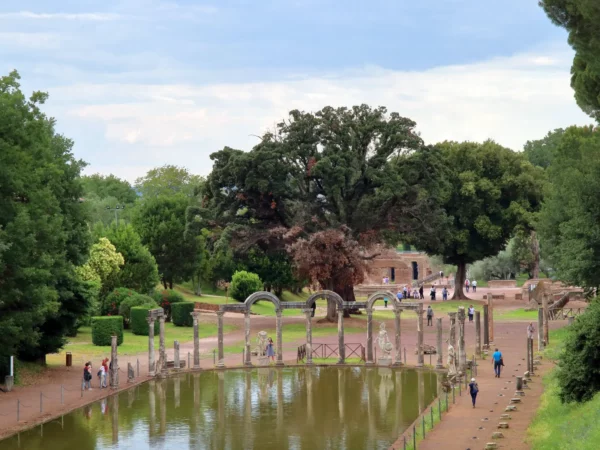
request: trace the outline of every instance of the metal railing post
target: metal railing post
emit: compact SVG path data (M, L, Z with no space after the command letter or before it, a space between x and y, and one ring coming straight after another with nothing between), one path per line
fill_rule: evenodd
M439 418L441 422L442 407L441 404L441 399L442 398L438 397L438 406Z
M416 450L416 426L413 426L413 449Z
M20 419L20 401L18 398L17 403L17 423Z
M61 385L61 405L65 404L64 403L64 387L65 386Z
M44 393L40 392L40 413L43 413L43 394Z

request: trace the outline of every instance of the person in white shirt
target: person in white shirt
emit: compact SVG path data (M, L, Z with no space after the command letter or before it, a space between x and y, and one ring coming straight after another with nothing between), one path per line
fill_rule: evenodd
M475 280L474 279L471 283L471 286L474 293L476 292L477 285L477 281Z
M473 306L474 305L470 305L468 309L468 312L469 322L473 322L473 318L475 310Z
M532 323L531 321L527 328L527 335L529 339L533 339L534 337L535 329L533 325L533 321Z

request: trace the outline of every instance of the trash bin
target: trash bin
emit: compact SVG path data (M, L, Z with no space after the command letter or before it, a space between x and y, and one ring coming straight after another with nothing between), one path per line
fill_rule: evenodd
M72 365L72 354L71 352L67 352L66 355L66 365L67 367L71 367Z

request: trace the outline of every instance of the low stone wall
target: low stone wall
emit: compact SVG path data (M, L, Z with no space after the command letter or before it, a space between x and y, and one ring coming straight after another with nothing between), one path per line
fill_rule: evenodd
M194 308L197 312L198 310L205 311L211 311L215 312L219 311L219 306L221 305L199 302L195 302L195 306ZM233 312L244 313L243 311L230 311L228 312Z
M492 300L504 300L505 298L505 294L503 293L501 294L492 294L491 296ZM484 294L483 299L486 300L488 299L488 295L490 294Z
M516 288L516 280L492 280L488 281L488 287L491 288Z

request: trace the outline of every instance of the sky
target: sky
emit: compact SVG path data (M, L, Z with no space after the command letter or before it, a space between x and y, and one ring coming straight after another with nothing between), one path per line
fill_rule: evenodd
M417 129L427 144L447 140L494 141L520 151L527 140L539 139L555 128L592 122L576 105L570 85L570 67L573 56L565 31L554 26L534 0L225 0L210 2L194 0L1 0L0 5L0 76L18 69L24 92L43 90L51 95L43 110L57 119L57 130L75 141L74 154L89 163L85 173L115 174L132 182L153 167L169 164L184 166L194 173L207 176L213 166L209 155L227 146L249 151L258 141L257 135L273 129L293 109L316 111L325 106L350 106L363 103L385 107L417 122Z

